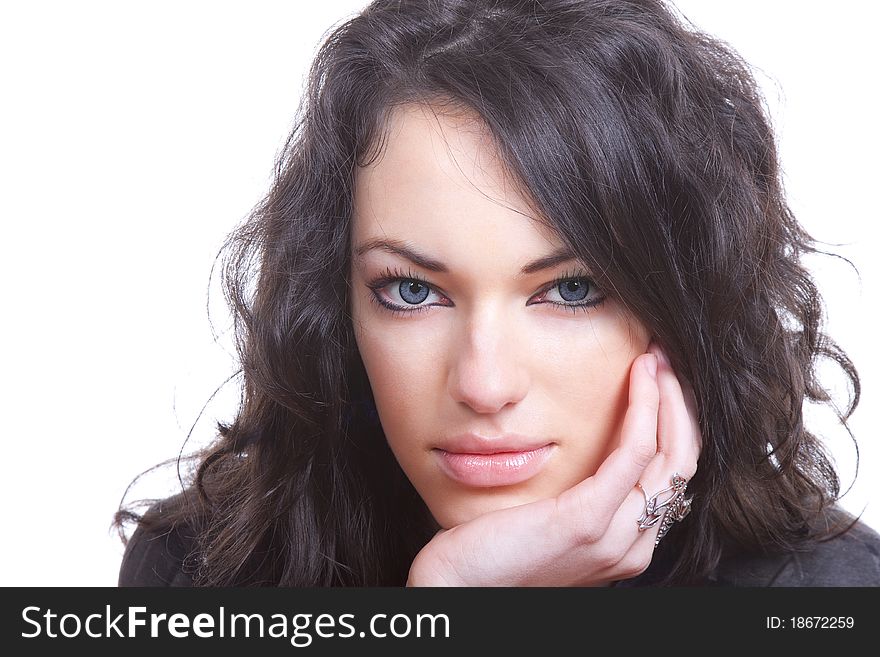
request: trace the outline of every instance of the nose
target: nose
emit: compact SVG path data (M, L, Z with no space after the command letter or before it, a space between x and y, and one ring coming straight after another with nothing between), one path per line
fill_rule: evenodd
M509 404L515 404L525 397L528 388L529 380L525 359L528 348L527 341L516 336L516 328L497 309L485 308L479 313L474 313L464 325L454 353L449 373L448 388L450 396L457 402L465 404L478 413L484 414L497 413Z

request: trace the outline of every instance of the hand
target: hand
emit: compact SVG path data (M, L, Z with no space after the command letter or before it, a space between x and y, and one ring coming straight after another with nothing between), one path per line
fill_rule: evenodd
M649 496L670 486L672 474L677 472L689 480L695 474L702 440L694 395L689 383L679 380L659 346L652 342L647 352L634 360L630 372L629 403L622 425L620 445L608 456L595 474L555 497L488 513L438 534L417 554L410 569L407 586L601 586L638 575L650 565L661 522L641 532L636 522L645 508L645 495L635 484L640 483ZM657 357L657 380L652 377L646 365Z

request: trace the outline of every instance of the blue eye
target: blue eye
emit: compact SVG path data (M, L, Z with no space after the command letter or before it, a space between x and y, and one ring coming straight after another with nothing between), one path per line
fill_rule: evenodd
M595 293L596 285L588 278L582 276L559 279L552 284L543 295L542 299L550 303L575 309L593 307L604 301L604 296ZM555 301L552 297L553 292L559 295L560 301ZM586 300L591 290L595 290L593 298Z
M424 303L432 293L441 301L445 299L443 295L433 290L431 286L411 272L404 272L388 269L378 278L368 283L368 287L372 290L371 300L393 314L410 315L414 313L428 310L434 303Z
M427 298L429 289L423 282L416 280L409 279L401 282L398 287L398 291L402 299L408 303L416 305L421 303Z
M567 302L577 302L583 300L586 296L590 287L589 283L582 279L572 279L556 285L562 298Z

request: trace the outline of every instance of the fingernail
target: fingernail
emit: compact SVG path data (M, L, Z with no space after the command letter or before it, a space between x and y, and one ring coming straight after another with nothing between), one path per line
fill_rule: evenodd
M650 375L651 375L652 379L656 379L657 371L657 357L653 354L649 354L649 358L645 359L645 367Z

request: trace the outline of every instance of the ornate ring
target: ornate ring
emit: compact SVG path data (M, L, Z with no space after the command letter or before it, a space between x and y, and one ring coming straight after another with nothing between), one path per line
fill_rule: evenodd
M637 522L639 531L643 531L660 522L660 528L655 543L655 548L674 522L683 520L690 511L691 503L693 498L685 498L685 492L687 484L687 480L676 472L671 478L671 486L649 497L640 483L636 484L642 492L645 499L645 509ZM661 501L661 495L670 494Z

